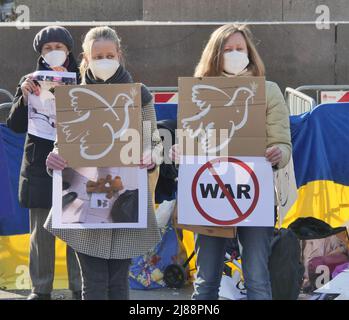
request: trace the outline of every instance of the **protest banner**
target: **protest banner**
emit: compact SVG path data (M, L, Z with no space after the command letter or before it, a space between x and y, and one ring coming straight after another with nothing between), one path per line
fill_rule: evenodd
M72 85L76 84L76 73L68 72L44 71L36 71L31 76L32 81L38 86L40 87L40 95L36 95L33 93L28 95L28 133L35 136L49 140L56 141L56 115L55 94L54 96L55 87L65 85Z
M141 103L141 84L111 84L99 85L69 86L56 87L57 123L57 144L60 155L67 160L69 167L75 168L80 167L100 167L137 166L140 162L142 148ZM132 136L133 152L129 159L127 152L122 153L123 147L130 143L129 136Z
M61 172L55 171L53 175L53 228L104 228L145 228L147 224L147 198L148 194L147 175L147 170L139 168L142 146L141 103L141 84L123 84L111 85L62 86L56 88L57 114L57 141L58 153L68 162L68 167ZM124 151L128 144L132 146Z
M178 203L178 224L186 226L224 227L247 226L274 226L274 199L273 176L271 165L265 160L266 140L266 112L265 81L264 77L238 77L234 78L220 77L210 77L206 78L179 78L179 107L178 128L183 130L182 137L179 141L182 155L179 168Z

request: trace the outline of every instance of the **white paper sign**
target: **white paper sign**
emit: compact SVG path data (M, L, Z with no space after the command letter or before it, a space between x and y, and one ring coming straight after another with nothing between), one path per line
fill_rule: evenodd
M224 298L230 300L239 300L246 299L246 290L240 290L239 287L239 282L241 279L240 273L236 270L231 277L224 275L222 277L219 290L219 297Z
M92 209L109 209L110 205L110 203L109 199L106 198L106 194L93 193L91 194L90 207Z
M53 219L53 228L74 229L147 228L148 187L147 180L147 170L134 167L117 167L107 168L85 167L75 169L67 168L63 172L54 170L53 177L53 205L52 209ZM135 194L138 189L138 214L127 215L131 212L121 213L117 205L115 210L113 205L127 192Z
M54 91L54 87L61 85L69 85L76 84L76 73L68 72L44 71L37 71L32 74L32 79L40 88L40 93L39 97L34 94L29 94L28 99L28 133L35 136L54 141L56 140L56 107Z
M297 199L298 195L297 192L297 188L294 170L293 158L291 157L290 161L284 168L277 170L274 174L274 183L276 191L278 207L279 220L279 227L281 227L283 220Z
M178 223L190 225L217 226L274 226L274 198L273 175L271 164L262 157L215 157L209 158L198 156L184 156L181 160L179 169L178 188Z
M338 274L335 278L328 282L322 287L316 290L315 293L336 294L342 294L348 296L349 296L349 269L347 269L342 272Z

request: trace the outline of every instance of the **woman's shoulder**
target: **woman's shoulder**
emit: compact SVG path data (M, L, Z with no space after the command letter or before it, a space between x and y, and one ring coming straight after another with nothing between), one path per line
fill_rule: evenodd
M265 83L267 93L269 91L281 91L279 85L275 82L267 80L266 81L266 85Z
M152 105L154 103L153 98L153 96L151 92L147 86L145 84L141 83L141 90L142 102L142 106L148 105Z
M276 82L270 81L266 81L266 85L265 83L266 89L266 98L269 100L275 98L283 98L283 95L279 86Z

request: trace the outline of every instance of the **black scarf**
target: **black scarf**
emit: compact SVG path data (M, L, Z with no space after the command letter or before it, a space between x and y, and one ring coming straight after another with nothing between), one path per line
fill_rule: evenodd
M67 59L63 65L67 70L69 72L75 72L77 75L77 83L80 84L81 80L80 76L80 72L75 58L73 54L71 53L70 52L67 58ZM52 71L52 69L50 67L43 58L44 57L40 56L37 62L36 70L38 71L43 70Z
M85 79L85 83L88 84L114 84L129 83L133 83L133 80L131 75L121 64L118 69L114 75L110 78L105 81L101 80L102 79L95 78L90 69L89 68L86 72ZM144 106L148 104L152 99L152 95L146 86L142 84L141 89L142 106Z

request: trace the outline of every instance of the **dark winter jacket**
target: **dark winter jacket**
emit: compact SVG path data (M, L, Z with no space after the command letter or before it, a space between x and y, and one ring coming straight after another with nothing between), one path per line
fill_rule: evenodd
M28 74L20 80L10 112L7 121L7 126L17 133L27 133L25 144L19 181L19 201L21 206L27 208L51 208L52 204L52 178L46 173L46 158L53 148L53 141L48 140L28 134L28 106L24 104L21 86L28 76ZM74 58L71 53L66 63L66 67L69 72L74 72L78 73L78 67ZM51 70L42 58L39 58L36 70Z

